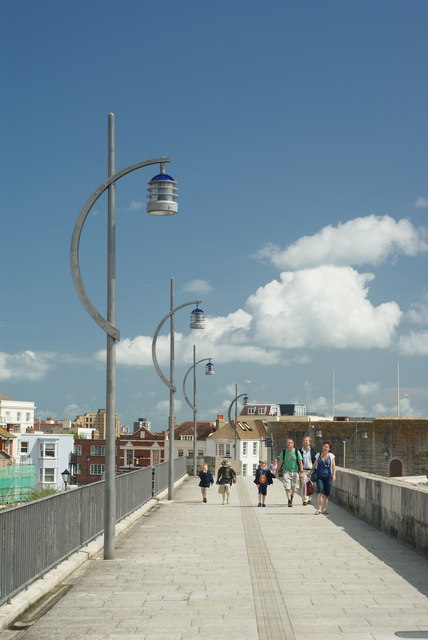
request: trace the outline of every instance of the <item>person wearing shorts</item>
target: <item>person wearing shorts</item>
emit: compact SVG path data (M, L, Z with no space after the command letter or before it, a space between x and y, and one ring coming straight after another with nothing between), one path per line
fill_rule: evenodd
M293 498L300 485L300 480L303 476L302 456L301 453L294 448L294 441L288 438L286 447L280 455L278 459L279 462L276 477L278 477L279 472L283 469L283 475L282 480L288 501L288 507L293 507Z
M317 453L315 461L311 470L312 473L316 468L317 475L318 506L315 515L323 514L326 515L328 514L327 510L328 500L332 490L332 484L336 477L335 456L331 452L331 444L329 440L322 443L322 449L321 454Z

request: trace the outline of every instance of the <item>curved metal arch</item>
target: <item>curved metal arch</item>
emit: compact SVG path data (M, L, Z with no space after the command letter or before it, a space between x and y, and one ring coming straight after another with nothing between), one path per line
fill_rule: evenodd
M235 433L237 432L236 427L236 425L232 425L231 416L231 411L233 406L239 398L247 395L247 393L242 393L234 398L234 399L231 403L228 410L228 419L229 423L232 427L234 429Z
M166 314L157 327L153 337L152 344L152 358L155 369L157 373L163 382L171 391L175 392L176 388L165 376L159 366L156 353L156 344L157 338L162 327L167 320L179 310L187 306L194 305L198 307L201 302L200 300L196 301L193 301L181 304L173 309L167 314Z
M140 168L151 165L170 162L172 159L165 157L142 161L129 166L114 174L102 183L92 194L86 202L79 215L74 228L71 241L70 252L70 265L74 286L81 301L88 313L99 326L109 335L116 340L120 340L120 330L103 317L96 308L90 299L84 286L80 270L79 261L79 249L81 233L85 222L92 207L102 194L114 183L124 176Z
M206 361L211 361L211 358L205 358L198 361L191 366L186 373L184 377L183 382L182 388L183 390L183 394L188 405L193 411L197 412L197 410L196 406L193 406L189 400L186 393L185 386L187 378L190 372L199 364Z

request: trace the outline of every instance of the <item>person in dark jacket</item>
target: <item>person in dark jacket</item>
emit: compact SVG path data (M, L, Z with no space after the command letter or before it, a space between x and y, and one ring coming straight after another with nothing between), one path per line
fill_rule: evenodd
M208 470L208 464L203 464L201 472L199 474L200 481L199 486L200 486L203 500L203 503L207 503L207 494L208 490L214 482L214 479L212 475Z
M314 485L311 480L309 472L315 460L317 452L315 448L311 446L311 438L307 435L303 440L303 445L300 451L303 462L303 473L304 473L302 485L302 498L303 506L311 503L311 497L313 493Z
M267 492L267 486L273 483L273 476L270 470L266 468L266 462L261 460L259 462L259 466L256 471L254 483L258 486L258 507L266 507L265 503Z
M222 504L230 504L230 496L231 488L232 484L236 483L236 475L235 471L231 468L229 459L223 459L220 467L218 470L217 475L217 479L216 484L220 486L218 490L222 497Z

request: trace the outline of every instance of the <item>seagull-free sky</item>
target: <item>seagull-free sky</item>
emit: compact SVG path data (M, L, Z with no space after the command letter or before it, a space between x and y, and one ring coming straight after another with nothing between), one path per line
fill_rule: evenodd
M87 314L74 291L69 264L69 247L74 224L89 195L107 178L107 113L116 113L116 170L149 158L171 156L167 169L179 185L179 213L175 216L156 218L145 213L147 182L160 170L157 166L138 170L117 182L117 325L123 337L117 346L117 409L125 426L144 416L156 431L167 427L168 391L152 367L151 338L170 305L170 278L174 278L176 306L199 299L207 317L205 331L189 330L190 306L176 313L175 393L177 422L193 418L180 388L196 347L196 359L212 358L217 374L205 377L203 364L197 366L197 419L210 420L227 411L237 388L256 403L306 403L312 413L332 415L334 395L336 416L428 416L428 76L428 4L422 0L354 0L182 1L99 0L67 2L14 0L1 5L2 98L1 103L1 217L0 390L15 400L35 401L38 417L70 418L105 407L105 335ZM80 265L84 284L95 306L106 315L106 199L104 195L91 211L81 236ZM158 360L168 378L169 344L167 323L158 340ZM187 395L192 397L192 376L188 377Z

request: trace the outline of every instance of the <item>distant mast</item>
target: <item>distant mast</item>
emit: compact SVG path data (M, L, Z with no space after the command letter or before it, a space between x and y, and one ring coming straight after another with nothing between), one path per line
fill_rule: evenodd
M400 417L400 370L399 359L397 362L397 417Z
M334 421L335 413L335 369L333 369L332 376L332 417Z

